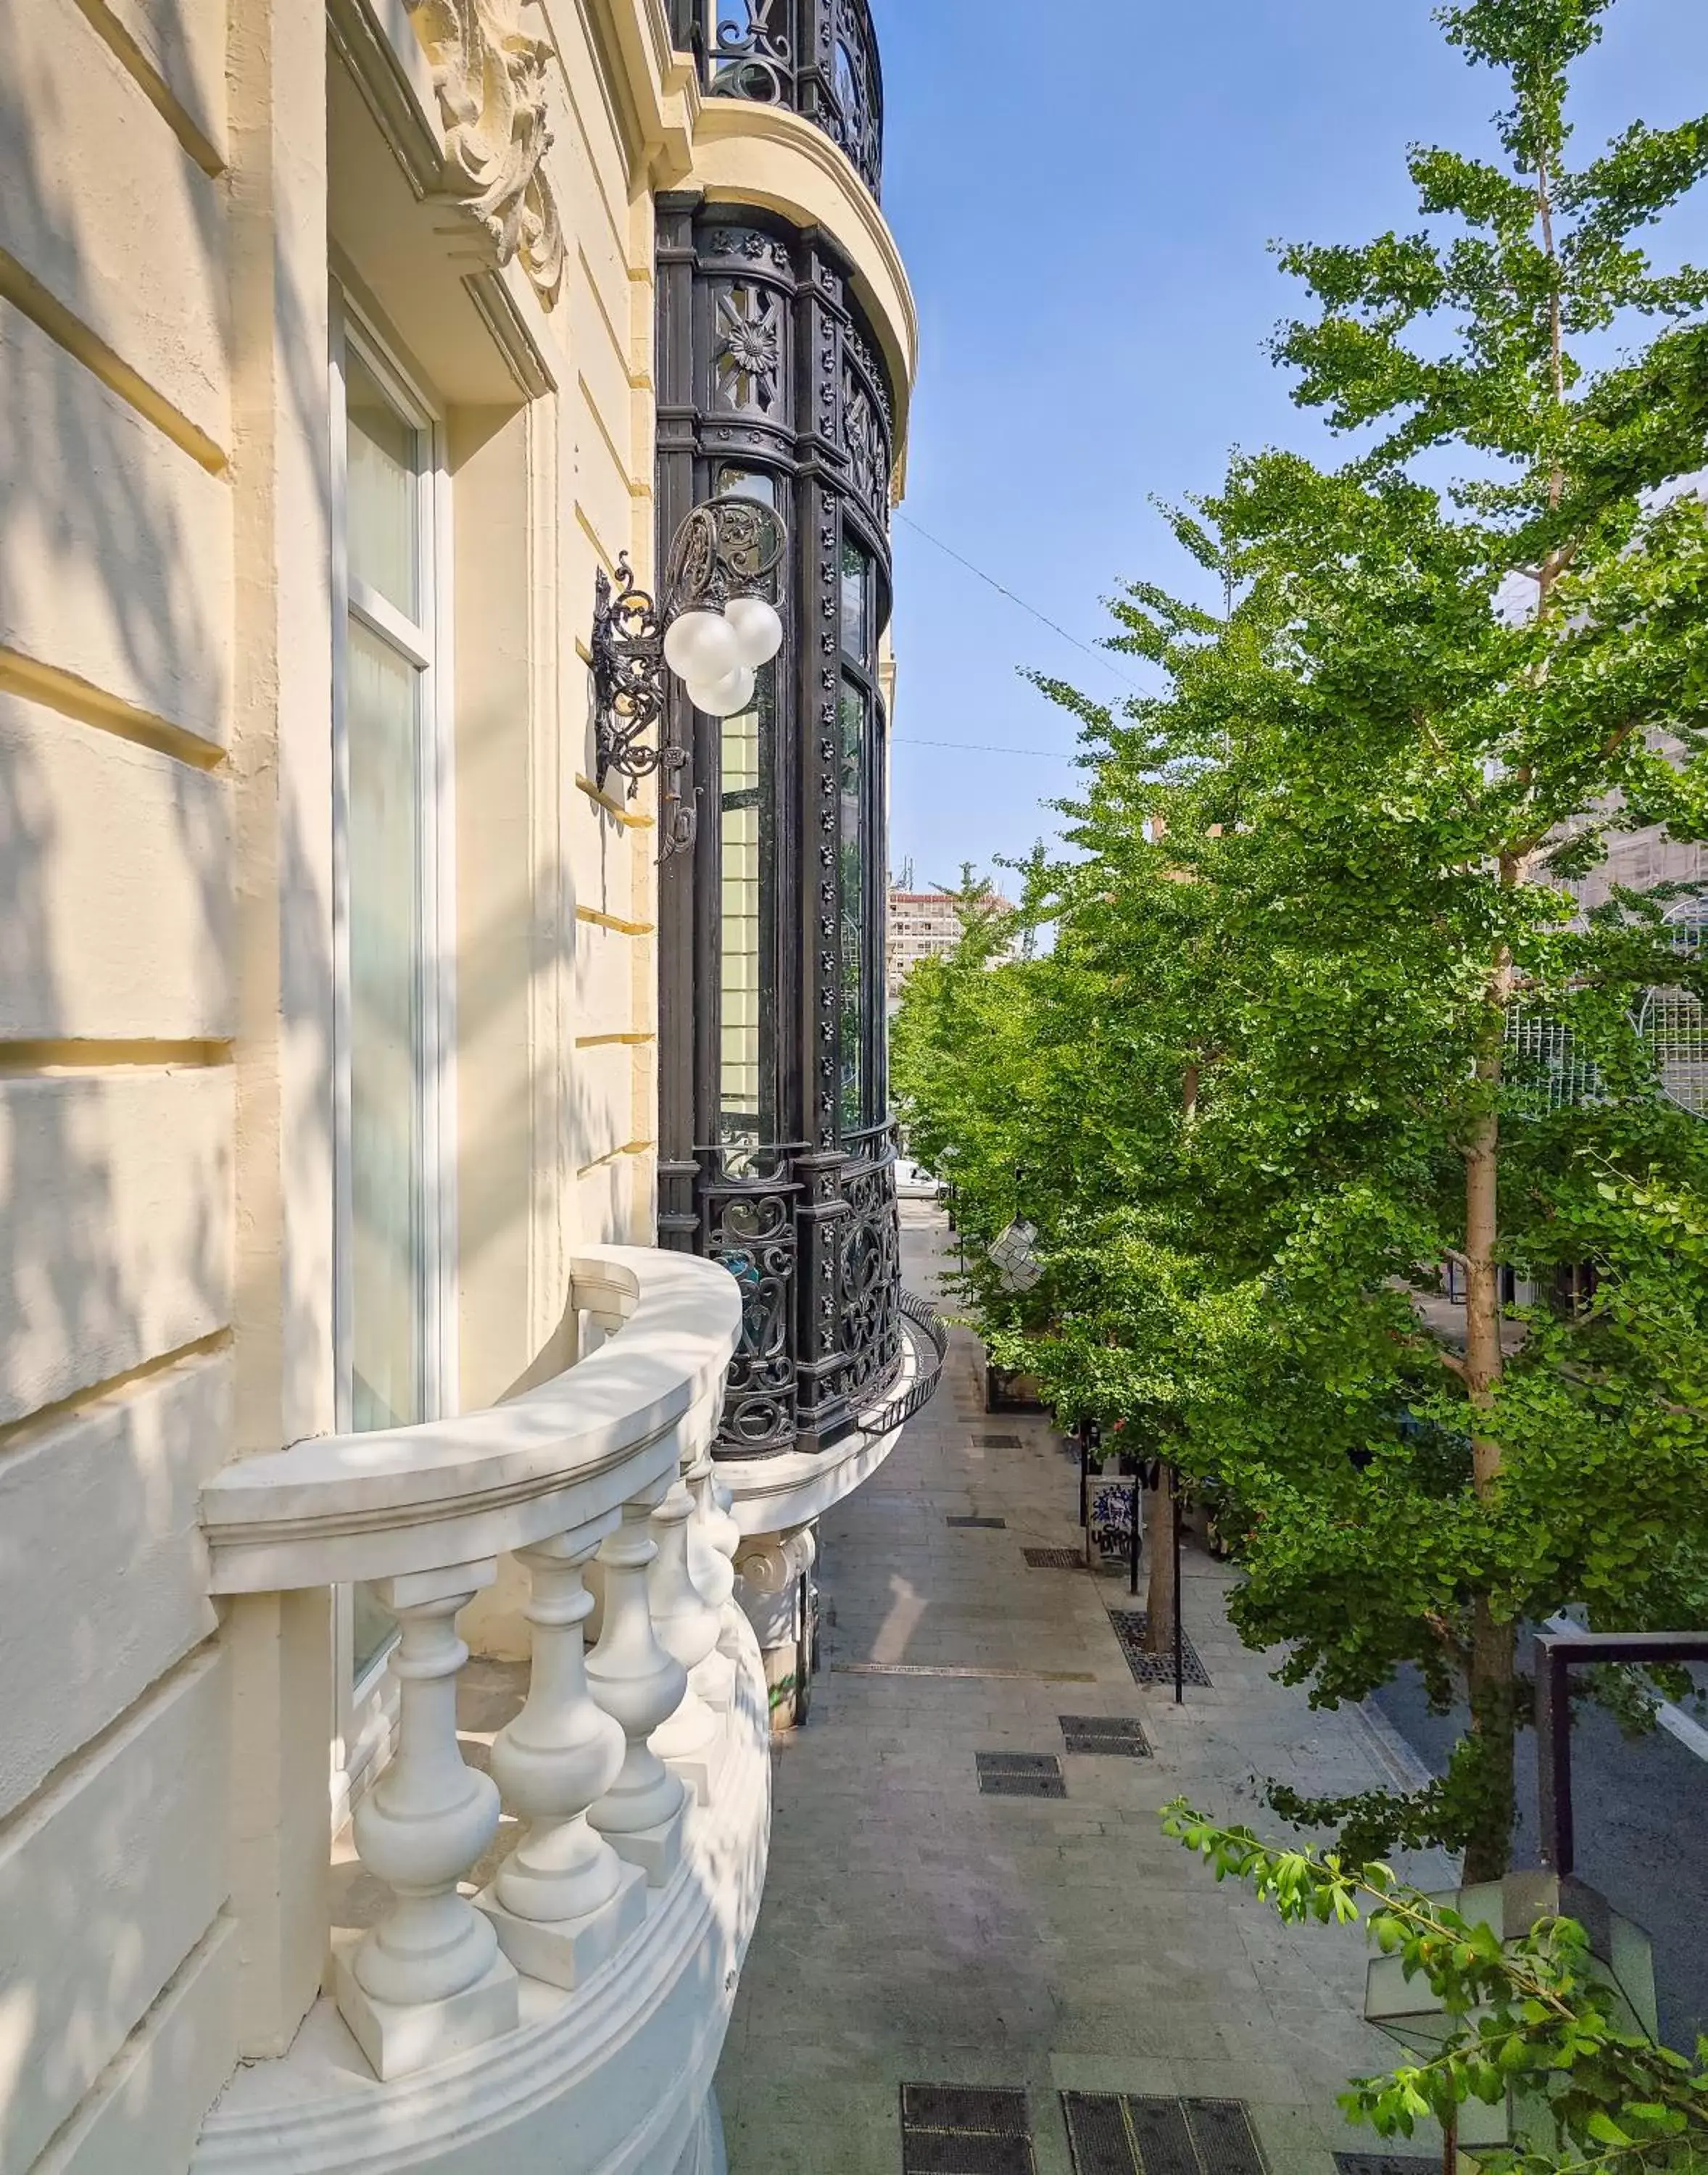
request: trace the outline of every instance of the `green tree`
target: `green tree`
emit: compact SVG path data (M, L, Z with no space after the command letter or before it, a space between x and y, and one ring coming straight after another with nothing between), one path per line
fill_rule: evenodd
M1383 1953L1399 1957L1406 1978L1422 1977L1444 2011L1444 2043L1429 2059L1403 2064L1386 2076L1355 2080L1339 2102L1350 2121L1371 2124L1382 2138L1412 2137L1420 2121L1434 2118L1444 2133L1443 2175L1451 2175L1461 2110L1474 2100L1498 2107L1512 2090L1532 2136L1506 2149L1478 2151L1483 2175L1627 2175L1700 2170L1708 2163L1708 2039L1700 2042L1694 2062L1633 2031L1613 1991L1597 1977L1585 1928L1570 1917L1547 1917L1512 1941L1397 1880L1387 1865L1264 1845L1249 1829L1220 1827L1180 1799L1163 1809L1163 1829L1205 1859L1218 1879L1241 1879L1287 1923L1367 1923L1370 1939Z
M1708 276L1651 268L1640 237L1708 167L1708 123L1628 130L1599 158L1570 165L1565 98L1612 0L1475 0L1440 11L1448 38L1510 83L1497 160L1417 149L1418 232L1282 253L1315 305L1275 341L1301 401L1356 442L1337 468L1277 452L1236 458L1218 494L1172 519L1222 610L1135 588L1119 602L1117 646L1155 668L1162 692L1112 712L1046 682L1082 721L1093 773L1054 884L1055 952L967 994L973 968L951 962L924 997L938 1030L902 1021L897 1076L913 1119L961 1154L953 1100L979 1106L978 1178L1035 1172L1049 1274L1024 1303L977 1293L992 1333L1022 1337L1067 1404L1141 1411L1250 1511L1238 1618L1250 1639L1291 1641L1286 1671L1324 1700L1362 1696L1410 1659L1441 1699L1464 1690L1472 1720L1447 1778L1411 1806L1356 1808L1362 1822L1465 1848L1470 1879L1501 1872L1510 1847L1520 1622L1577 1599L1610 1628L1702 1619L1708 1593L1708 1427L1692 1386L1708 1379L1708 1274L1691 1249L1708 1195L1702 1129L1665 1100L1630 1016L1646 987L1704 980L1663 925L1664 898L1623 895L1585 919L1567 887L1602 860L1609 833L1660 821L1678 838L1708 837L1708 527L1699 500L1671 486L1708 459ZM1515 1336L1499 1299L1503 1268L1538 1281L1588 1261L1602 1275L1593 1304ZM1417 1286L1447 1261L1467 1286L1461 1351ZM1541 1053L1565 1047L1581 1092L1564 1096Z

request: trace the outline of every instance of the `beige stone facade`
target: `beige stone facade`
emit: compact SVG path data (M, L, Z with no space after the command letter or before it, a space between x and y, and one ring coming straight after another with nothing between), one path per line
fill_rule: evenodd
M556 1365L575 1249L653 1239L656 807L595 784L588 645L595 570L654 560L653 193L668 187L754 203L834 235L903 397L914 370L914 310L890 231L844 153L792 111L707 97L658 0L8 0L0 15L0 2167L46 2175L176 2175L236 2064L282 2054L316 2000L326 1967L329 1765L335 1820L386 1751L388 1720L351 1697L361 1614L330 1587L211 1600L199 1494L222 1467L351 1425L351 1336L349 1291L368 1217L420 1285L398 1367L420 1391L415 1419L489 1406ZM411 963L409 1114L351 1071L378 954L401 945ZM350 1166L371 1125L393 1125L422 1185L351 1209ZM414 769L368 778L350 746L362 704L403 733Z

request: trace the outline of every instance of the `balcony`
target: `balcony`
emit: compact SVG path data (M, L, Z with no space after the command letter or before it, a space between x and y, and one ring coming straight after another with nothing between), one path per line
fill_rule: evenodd
M325 1988L285 2056L241 2067L206 2119L192 2165L198 2175L506 2167L510 2175L707 2175L723 2162L711 2084L764 1880L770 1818L766 1684L752 1632L731 1600L735 1527L719 1500L710 1456L741 1311L735 1283L713 1262L640 1249L589 1247L577 1258L566 1328L580 1357L540 1386L488 1412L392 1432L313 1440L226 1468L203 1491L203 1517L216 1594L266 1594L370 1580L397 1617L395 1753L354 1814L353 1844L376 1904L365 1932L328 1933ZM468 1657L455 1619L509 1551L529 1572L532 1650L523 1704L491 1740L488 1772L466 1760L456 1700Z
M867 0L674 0L674 34L679 46L695 52L707 95L737 97L790 108L816 126L845 152L876 199L881 197L882 153L882 84L879 53Z

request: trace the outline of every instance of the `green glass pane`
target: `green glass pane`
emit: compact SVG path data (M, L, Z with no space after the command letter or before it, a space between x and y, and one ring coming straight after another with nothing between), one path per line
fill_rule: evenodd
M723 721L720 742L719 1107L721 1139L727 1143L756 1143L770 1136L773 1122L766 971L766 930L773 854L769 766L775 712L775 668L761 671L754 703L744 713Z
M859 1129L864 1122L865 1085L864 1040L865 729L867 698L857 681L843 677L839 702L839 857L841 1124L844 1137Z
M369 585L411 621L420 617L419 571L419 431L399 410L356 353L348 350L345 359L347 431L346 485L349 567L353 578Z
M870 665L873 572L871 558L856 545L845 540L841 553L841 643L843 650L863 664Z
M413 1424L422 1417L420 1321L424 1278L421 1207L422 962L420 841L422 818L419 732L420 676L414 667L354 618L349 627L347 681L351 1254L350 1277L354 1425L358 1430Z
M718 496L749 498L774 508L776 503L776 480L767 472L751 470L725 463L718 470Z

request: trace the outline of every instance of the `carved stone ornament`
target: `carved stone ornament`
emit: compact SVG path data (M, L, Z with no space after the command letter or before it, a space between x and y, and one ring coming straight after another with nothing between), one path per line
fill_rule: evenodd
M478 220L493 241L502 264L516 257L546 307L556 303L563 278L564 242L556 202L541 162L552 139L546 122L545 70L553 50L546 40L533 35L523 24L523 0L414 0L409 16L428 58L447 134L446 187Z

